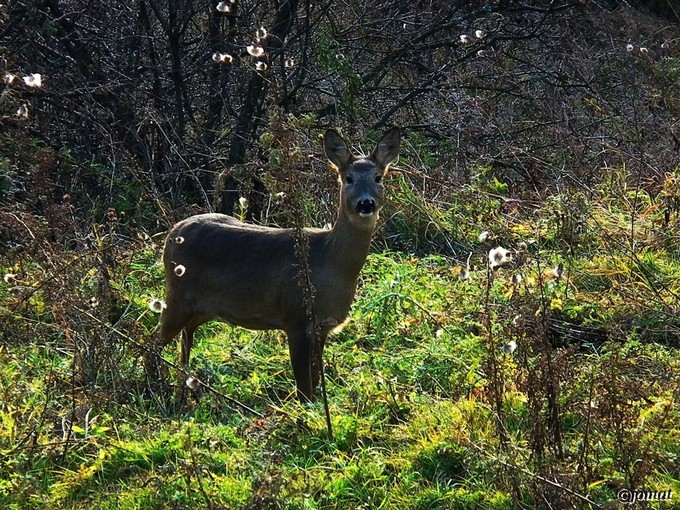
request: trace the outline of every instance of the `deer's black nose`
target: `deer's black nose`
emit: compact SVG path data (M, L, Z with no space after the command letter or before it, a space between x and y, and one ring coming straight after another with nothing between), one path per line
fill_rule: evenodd
M374 199L370 198L360 200L357 204L356 209L357 213L361 216L369 216L373 215L376 211L376 203Z

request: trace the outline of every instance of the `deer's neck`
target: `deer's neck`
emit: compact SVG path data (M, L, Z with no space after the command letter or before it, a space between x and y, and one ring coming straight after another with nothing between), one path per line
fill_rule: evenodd
M349 278L356 278L365 262L368 254L375 225L374 223L359 225L354 225L347 215L340 211L337 219L333 227L329 233L328 244L329 254L333 261L337 271Z

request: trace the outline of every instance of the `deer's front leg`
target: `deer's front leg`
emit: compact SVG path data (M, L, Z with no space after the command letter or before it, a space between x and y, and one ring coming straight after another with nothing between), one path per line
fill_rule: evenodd
M311 335L309 335L305 326L297 329L287 332L289 349L293 371L297 387L297 395L300 401L304 403L313 401L312 366L312 354L313 344Z

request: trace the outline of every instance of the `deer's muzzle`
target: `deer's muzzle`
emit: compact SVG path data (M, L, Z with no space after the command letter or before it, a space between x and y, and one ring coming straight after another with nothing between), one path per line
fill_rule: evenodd
M374 199L370 198L366 198L361 200L357 203L356 210L359 216L365 217L372 216L376 211L376 203Z

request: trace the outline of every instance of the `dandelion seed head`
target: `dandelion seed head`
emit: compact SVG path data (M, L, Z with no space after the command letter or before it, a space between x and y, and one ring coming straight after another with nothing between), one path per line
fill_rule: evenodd
M258 71L265 71L268 67L266 63L264 62L257 62L255 66L255 69Z
M289 57L289 58L286 59L284 64L285 68L293 68L295 65L295 61L294 59Z
M239 200L239 205L241 209L245 209L247 208L249 203L247 198L243 197L240 197Z
M19 117L28 118L29 114L28 107L26 104L22 104L17 110L16 112L16 116Z
M441 329L437 329L435 333L435 338L439 339L440 338L442 337L445 332L444 330L440 328Z
M197 389L200 385L200 384L199 380L191 376L190 376L186 379L185 383L187 387L193 390Z
M510 340L504 347L504 353L507 354L512 354L516 351L517 347L517 343L513 340Z
M484 231L480 233L478 237L479 242L484 242L488 240L491 236L490 232L486 231Z
M514 274L516 275L512 275L511 281L513 285L518 285L522 280L523 279L521 275L519 274Z
M217 5L216 7L217 11L224 13L230 13L231 11L231 7L229 3L224 1L220 1Z
M559 278L562 276L563 272L564 269L563 264L559 263L551 272L551 273L555 278Z
M626 46L627 53L628 52L632 52L634 48L634 47L632 43L628 43Z
M9 85L10 84L17 78L16 75L14 75L10 73L5 73L3 79L3 81Z
M480 29L479 29L475 31L475 37L478 39L482 39L486 35L484 31Z
M256 38L259 40L266 38L268 34L267 30L263 27L261 27L257 29L256 34Z
M213 61L217 63L224 63L229 64L233 62L233 56L229 54L218 53L214 53L212 56Z
M509 262L512 260L512 252L498 245L497 247L489 251L488 256L489 264L492 269L496 268Z
M88 302L88 304L91 308L95 308L99 306L100 302L99 301L96 297L91 297Z
M470 277L470 273L469 269L465 268L462 268L459 274L459 279L465 281L463 280L468 280Z
M185 266L181 265L177 265L176 267L175 265L174 271L175 275L179 277L183 276L185 274L186 270Z
M148 305L151 311L155 313L161 313L165 308L166 310L167 306L165 302L161 300L156 298L152 298L151 300L150 298Z
M33 73L33 74L23 77L23 80L26 85L33 88L40 88L42 85L42 78L41 74L37 73Z
M460 42L463 44L467 44L471 42L471 38L467 35L465 34L461 34L459 37Z
M253 57L260 57L265 54L264 53L264 49L260 46L252 45L248 45L246 49L247 49L248 54L252 56Z

